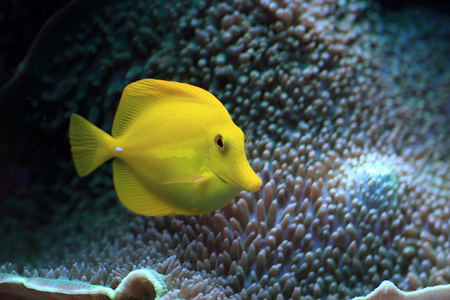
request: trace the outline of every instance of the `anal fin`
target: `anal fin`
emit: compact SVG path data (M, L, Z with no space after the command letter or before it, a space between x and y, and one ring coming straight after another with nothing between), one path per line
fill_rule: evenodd
M146 186L136 176L125 163L124 161L116 157L113 162L113 170L114 184L119 198L123 205L137 214L148 216L164 216L178 214L179 210L177 207L170 205L156 195Z

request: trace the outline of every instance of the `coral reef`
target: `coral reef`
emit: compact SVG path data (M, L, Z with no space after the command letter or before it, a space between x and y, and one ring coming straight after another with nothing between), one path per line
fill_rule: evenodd
M149 267L166 276L168 292L163 298L207 299L345 299L368 294L387 279L403 291L450 283L450 219L449 104L450 94L449 29L448 18L426 10L401 12L394 16L386 15L370 2L351 0L272 1L268 0L200 1L141 1L112 2L93 12L94 18L76 22L59 18L59 29L66 22L77 29L77 33L62 35L63 53L49 52L46 70L37 72L35 59L28 59L22 68L36 82L25 91L13 93L23 78L19 74L2 95L26 95L26 110L20 110L21 122L8 135L21 136L29 129L40 136L15 141L15 158L30 166L29 184L9 197L1 232L9 246L0 252L3 263L0 272L31 277L75 279L116 289L131 271ZM253 131L253 139L247 150L249 160L264 182L262 190L255 193L242 192L229 205L214 213L191 217L182 216L149 218L133 215L118 204L110 179L110 169L103 167L84 180L76 177L68 150L66 133L69 114L79 112L108 132L121 91L128 82L147 77L175 80L203 87L218 97L228 109L236 124ZM48 38L52 29L42 30L40 38Z
M37 277L26 278L16 275L4 274L0 274L0 294L4 297L13 295L17 298L34 299L110 299L120 300L129 299L154 300L158 300L167 293L167 286L162 275L150 269L146 268L130 272L121 282L115 290L108 287L93 285L75 280L70 281L62 275L59 279L48 279Z
M414 300L423 299L449 299L450 295L450 285L442 285L424 288L417 291L409 292L405 292L398 289L391 282L387 281L383 281L380 286L368 295L364 297L356 297L351 300L372 300L376 299L391 300L401 300L410 299Z

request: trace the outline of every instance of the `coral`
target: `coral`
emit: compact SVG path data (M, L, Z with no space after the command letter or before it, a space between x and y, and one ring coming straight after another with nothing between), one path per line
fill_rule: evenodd
M131 271L149 267L166 276L168 288L167 298L276 299L345 299L368 294L386 279L403 291L450 283L450 181L448 112L449 86L449 29L445 17L423 10L421 16L410 10L393 16L383 14L371 2L322 0L306 1L141 1L137 3L128 0L107 4L90 20L79 20L76 35L63 35L65 53L53 56L46 69L35 74L36 82L26 91L31 109L23 111L21 128L35 128L41 135L15 141L18 157L30 164L30 185L10 196L9 212L1 228L13 228L5 239L11 246L2 250L2 261L15 261L1 265L1 273L20 273L25 277L71 278L115 289ZM110 179L110 170L105 166L86 179L77 178L71 163L65 135L68 117L72 112L79 112L104 129L109 130L121 91L127 83L145 77L168 79L199 85L216 95L226 106L237 125L254 133L247 150L250 163L264 182L262 190L255 193L242 192L231 203L215 213L189 217L183 216L148 218L133 215L118 204ZM14 239L13 235L26 237L31 253L16 251L26 243ZM36 223L41 225L39 231L27 232L26 227ZM17 218L23 214L28 216L24 226ZM33 143L46 146L30 152ZM11 136L23 134L21 130L12 129ZM45 120L35 110L45 112ZM36 211L48 216L44 221ZM51 33L43 30L41 39ZM30 71L34 61L29 58Z
M387 281L383 281L375 290L365 297L356 297L351 300L369 300L378 299L389 300L393 299L400 300L409 299L413 300L418 299L449 299L450 291L450 285L443 285L425 288L417 291L411 292L404 292L396 288L391 282Z
M115 290L110 288L97 285L97 286L75 280L69 281L62 276L58 279L46 279L38 277L27 278L16 275L0 274L0 293L4 296L8 295L13 295L18 298L22 297L25 299L105 299L116 299L114 300L127 299L158 300L167 293L167 287L162 276L156 272L150 269L142 269L130 272L122 281Z

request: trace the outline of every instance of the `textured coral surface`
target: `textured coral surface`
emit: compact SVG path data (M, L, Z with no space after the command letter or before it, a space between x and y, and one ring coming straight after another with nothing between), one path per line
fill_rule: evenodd
M344 299L367 294L388 279L404 291L450 283L450 44L449 17L426 10L405 10L394 15L384 12L371 2L351 0L272 1L268 0L200 1L142 1L115 1L89 10L90 18L70 18L85 9L82 4L52 23L40 36L42 41L53 40L62 47L46 50L45 55L32 55L23 68L28 84L24 89L22 76L0 99L0 105L7 107L11 130L3 134L15 151L6 151L12 159L0 166L8 171L6 200L2 202L0 272L42 277L76 279L115 288L131 270L150 267L167 276L168 293L165 298L278 299ZM88 178L78 178L71 162L67 136L68 116L76 111L105 130L110 130L118 100L125 84L147 77L187 82L207 89L224 103L238 126L254 134L247 151L249 161L264 183L262 190L255 193L242 192L224 208L210 215L150 218L133 215L119 204L112 185L110 164L105 165ZM11 98L12 89L17 106L5 105Z

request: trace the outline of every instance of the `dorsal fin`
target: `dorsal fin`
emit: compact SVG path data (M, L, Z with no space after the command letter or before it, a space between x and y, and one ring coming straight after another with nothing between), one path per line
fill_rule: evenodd
M208 105L214 106L221 109L225 109L219 100L209 92L201 88L187 84L177 82L153 79L144 79L132 83L126 86L122 94L121 100L116 113L112 129L112 136L117 137L121 136L127 129L132 122L141 114L149 109L153 109L162 101L191 101Z

